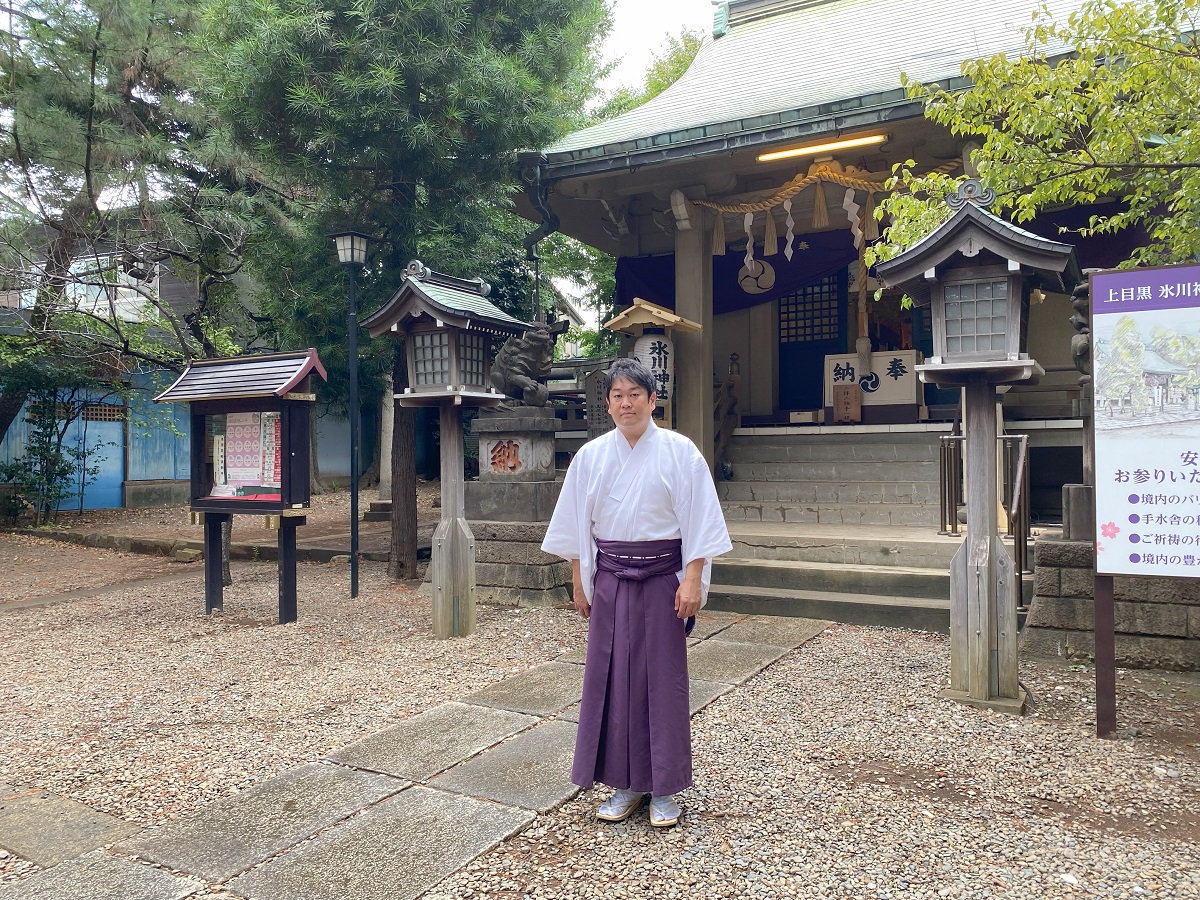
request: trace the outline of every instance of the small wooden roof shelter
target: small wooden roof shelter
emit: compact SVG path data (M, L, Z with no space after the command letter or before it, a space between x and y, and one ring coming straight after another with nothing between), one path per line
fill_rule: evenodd
M156 398L155 402L243 399L274 397L284 399L313 399L309 396L288 397L295 391L306 393L310 374L315 371L326 381L328 376L318 357L315 347L302 351L192 361L176 381Z

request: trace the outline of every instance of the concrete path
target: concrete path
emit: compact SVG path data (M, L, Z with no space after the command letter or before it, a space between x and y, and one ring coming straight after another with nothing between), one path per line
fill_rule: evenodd
M481 854L527 827L537 816L562 804L580 792L569 780L582 680L582 651L576 650L454 702L448 703L332 752L325 760L295 769L159 827L144 830L43 791L0 784L0 847L47 868L1 891L0 900L180 900L206 891L259 900L397 900L417 897ZM693 713L821 632L828 622L703 612L688 648Z

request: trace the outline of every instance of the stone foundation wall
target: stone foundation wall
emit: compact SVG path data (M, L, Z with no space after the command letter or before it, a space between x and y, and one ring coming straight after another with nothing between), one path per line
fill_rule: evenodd
M1200 579L1189 579L1116 576L1114 582L1117 665L1132 668L1155 668L1192 671L1200 670ZM1086 657L1094 653L1094 619L1093 598L1094 556L1092 542L1042 539L1035 546L1035 594L1020 641L1022 653L1071 657Z
M528 523L520 522L470 521L475 540L477 602L503 606L555 606L571 604L571 568L569 563L556 556L543 553L540 546L548 526L547 522Z

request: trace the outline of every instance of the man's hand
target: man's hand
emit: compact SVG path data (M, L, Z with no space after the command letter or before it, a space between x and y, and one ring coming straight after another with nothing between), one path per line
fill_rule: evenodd
M675 608L678 618L685 619L696 615L700 608L702 591L701 582L704 563L703 559L691 560L687 565L684 578L676 592L675 601Z
M580 559L571 559L572 569L572 587L573 601L577 610L586 621L590 618L591 608L583 588Z

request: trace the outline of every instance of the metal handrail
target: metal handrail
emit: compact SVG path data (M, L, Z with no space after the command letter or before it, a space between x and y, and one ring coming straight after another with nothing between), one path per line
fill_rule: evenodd
M1003 494L1012 500L1006 507L1008 522L1007 534L1013 538L1014 562L1017 572L1031 573L1028 546L1030 531L1030 484L1028 435L1004 435L996 436L1003 446ZM958 434L940 436L939 457L939 480L940 534L957 536L963 532L957 513L963 501L963 448L967 437Z

